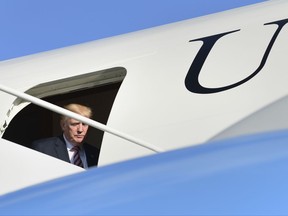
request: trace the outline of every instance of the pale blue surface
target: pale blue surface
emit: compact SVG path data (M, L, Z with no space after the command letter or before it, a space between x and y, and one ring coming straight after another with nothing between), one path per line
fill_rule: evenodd
M161 0L0 0L0 60L4 60L76 44L121 34L178 21L233 8L253 3L261 2L266 0Z
M288 183L288 131L277 131L277 132L247 136L158 154L105 167L91 169L85 172L42 184L0 197L0 215L145 215L288 215Z

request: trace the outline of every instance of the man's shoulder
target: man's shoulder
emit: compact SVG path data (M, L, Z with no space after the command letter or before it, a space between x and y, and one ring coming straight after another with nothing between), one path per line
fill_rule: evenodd
M50 142L52 142L60 139L60 137L58 136L54 136L56 137L52 137L42 138L34 141L34 143Z
M98 149L97 147L85 142L86 143L83 143L84 148L88 150L97 151L99 151L99 147Z
M61 137L59 136L54 136L56 137L51 137L39 139L32 142L32 147L44 145L48 143L55 143L61 141Z

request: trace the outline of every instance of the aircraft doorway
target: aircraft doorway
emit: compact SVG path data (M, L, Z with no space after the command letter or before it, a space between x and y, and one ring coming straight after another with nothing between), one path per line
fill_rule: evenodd
M79 103L91 107L93 111L93 120L106 124L115 98L123 80L126 74L126 69L117 68L104 71L106 74L99 77L99 72L97 76L93 75L86 76L85 80L81 84L78 80L71 78L67 82L59 81L55 84L60 88L52 88L57 92L47 91L46 90L51 88L51 84L40 85L31 90L30 94L35 95L39 94L41 95L50 94L50 96L42 97L41 98L46 101L54 104L60 106L70 103ZM30 148L31 143L35 140L48 137L61 135L62 133L59 122L61 117L58 114L34 104L30 104L17 112L7 127L2 137L5 139ZM104 132L90 127L87 136L86 141L90 144L95 146L100 149ZM87 86L88 77L90 81L94 78L95 86ZM69 82L73 83L69 87ZM74 86L76 82L78 86Z
M61 129L59 123L59 114L33 104L29 104L14 117L3 135L3 138L30 148L31 141L38 139L53 136L61 135ZM86 90L79 91L71 93L43 98L46 101L61 106L68 103L80 103L92 107L93 113L93 119L104 124L106 124L116 95L121 84L122 83L114 83L116 84L107 85ZM100 148L103 136L103 132L99 130L90 127L88 133L86 141Z

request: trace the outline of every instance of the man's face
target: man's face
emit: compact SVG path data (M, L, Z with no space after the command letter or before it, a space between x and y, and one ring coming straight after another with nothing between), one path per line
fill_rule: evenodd
M67 139L72 143L78 145L80 145L83 141L85 137L88 130L89 126L77 120L71 118L67 118L67 119L62 121L61 126L62 129L66 138Z

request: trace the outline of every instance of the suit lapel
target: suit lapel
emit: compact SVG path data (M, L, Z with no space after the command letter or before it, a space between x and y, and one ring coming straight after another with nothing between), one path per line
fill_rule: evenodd
M60 136L59 136L55 144L55 150L60 160L61 159L65 161L70 163L69 155L68 154L66 144L62 135Z
M83 145L85 151L88 167L95 166L98 164L98 160L99 154L98 152L94 152L94 151L96 148L95 149L89 146L89 144L85 143Z

